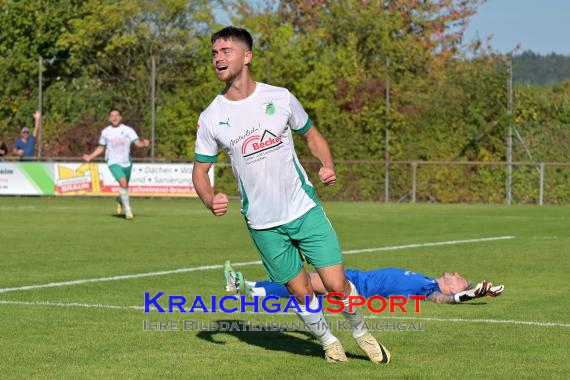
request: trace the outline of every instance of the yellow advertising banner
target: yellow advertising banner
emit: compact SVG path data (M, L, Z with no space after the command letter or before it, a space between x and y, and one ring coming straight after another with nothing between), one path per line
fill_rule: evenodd
M132 169L129 185L129 195L134 196L158 196L181 197L197 197L192 182L192 174L193 164L143 164L135 163ZM118 184L106 164L94 163L55 163L55 194L62 196L79 196L83 195L96 196L115 196L118 191ZM213 167L210 171L210 179L213 186Z

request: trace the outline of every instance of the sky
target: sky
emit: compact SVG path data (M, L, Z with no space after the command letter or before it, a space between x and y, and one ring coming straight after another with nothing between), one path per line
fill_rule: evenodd
M570 55L570 0L488 0L479 9L476 15L471 18L470 24L465 34L465 41L470 40L479 36L484 42L489 35L493 35L491 46L502 53L508 53L520 44L521 46L517 53L521 53L527 49L543 55L554 52L560 54ZM220 9L215 13L224 24L230 22Z
M488 35L494 35L490 46L502 53L508 53L520 43L521 47L518 53L526 50L530 50L543 55L554 52L560 54L570 55L570 0L489 0L481 6L477 14L471 19L470 24L465 34L466 40L474 39L477 35L484 41Z

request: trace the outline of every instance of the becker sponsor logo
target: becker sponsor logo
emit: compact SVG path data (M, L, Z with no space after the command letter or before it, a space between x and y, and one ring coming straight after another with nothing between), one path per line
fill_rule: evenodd
M254 135L248 138L243 142L242 147L242 154L244 158L252 156L264 151L277 147L283 144L282 138L281 136L277 136L266 129L261 135Z

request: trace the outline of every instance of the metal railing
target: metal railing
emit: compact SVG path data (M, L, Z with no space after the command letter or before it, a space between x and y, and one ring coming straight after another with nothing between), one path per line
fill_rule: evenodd
M372 200L396 202L403 202L407 200L412 203L421 202L460 203L466 202L485 203L531 203L541 205L548 203L555 204L570 204L570 162L536 162L468 161L432 161L410 160L384 162L384 160L336 160L337 172L354 173L355 169L343 170L342 167L363 166L374 166L363 175L375 179L378 190L370 197L363 197L364 200ZM319 163L313 160L303 161L309 176L313 173L312 182L319 188L318 178L314 175L316 167ZM449 191L465 192L465 195L450 196ZM511 173L512 181L507 181L509 166L513 169ZM320 193L327 193L327 189L321 186ZM359 180L352 176L353 179L344 182L346 186L350 181ZM342 173L339 182L343 184ZM469 191L474 192L470 197Z
M455 165L462 166L478 166L501 167L508 168L509 162L493 162L473 161L463 162L441 161L399 161L394 164L401 164L410 165L412 174L411 177L412 184L411 191L411 202L416 204L417 196L417 172L418 166L451 166ZM538 187L539 196L538 203L540 206L544 205L544 187L545 169L546 167L557 168L570 168L570 163L536 162L513 162L509 164L514 167L524 167L535 168L537 171L539 176ZM506 193L508 194L512 193L512 182L510 187L506 187ZM570 197L570 186L568 192ZM509 204L508 198L506 201Z

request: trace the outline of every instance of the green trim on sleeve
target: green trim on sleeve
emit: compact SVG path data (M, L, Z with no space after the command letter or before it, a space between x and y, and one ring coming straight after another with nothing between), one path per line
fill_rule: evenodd
M217 156L211 156L199 154L196 153L195 156L195 161L203 163L213 163L217 161Z
M294 131L300 135L305 135L312 125L313 124L310 118L308 118L307 121L303 127Z

